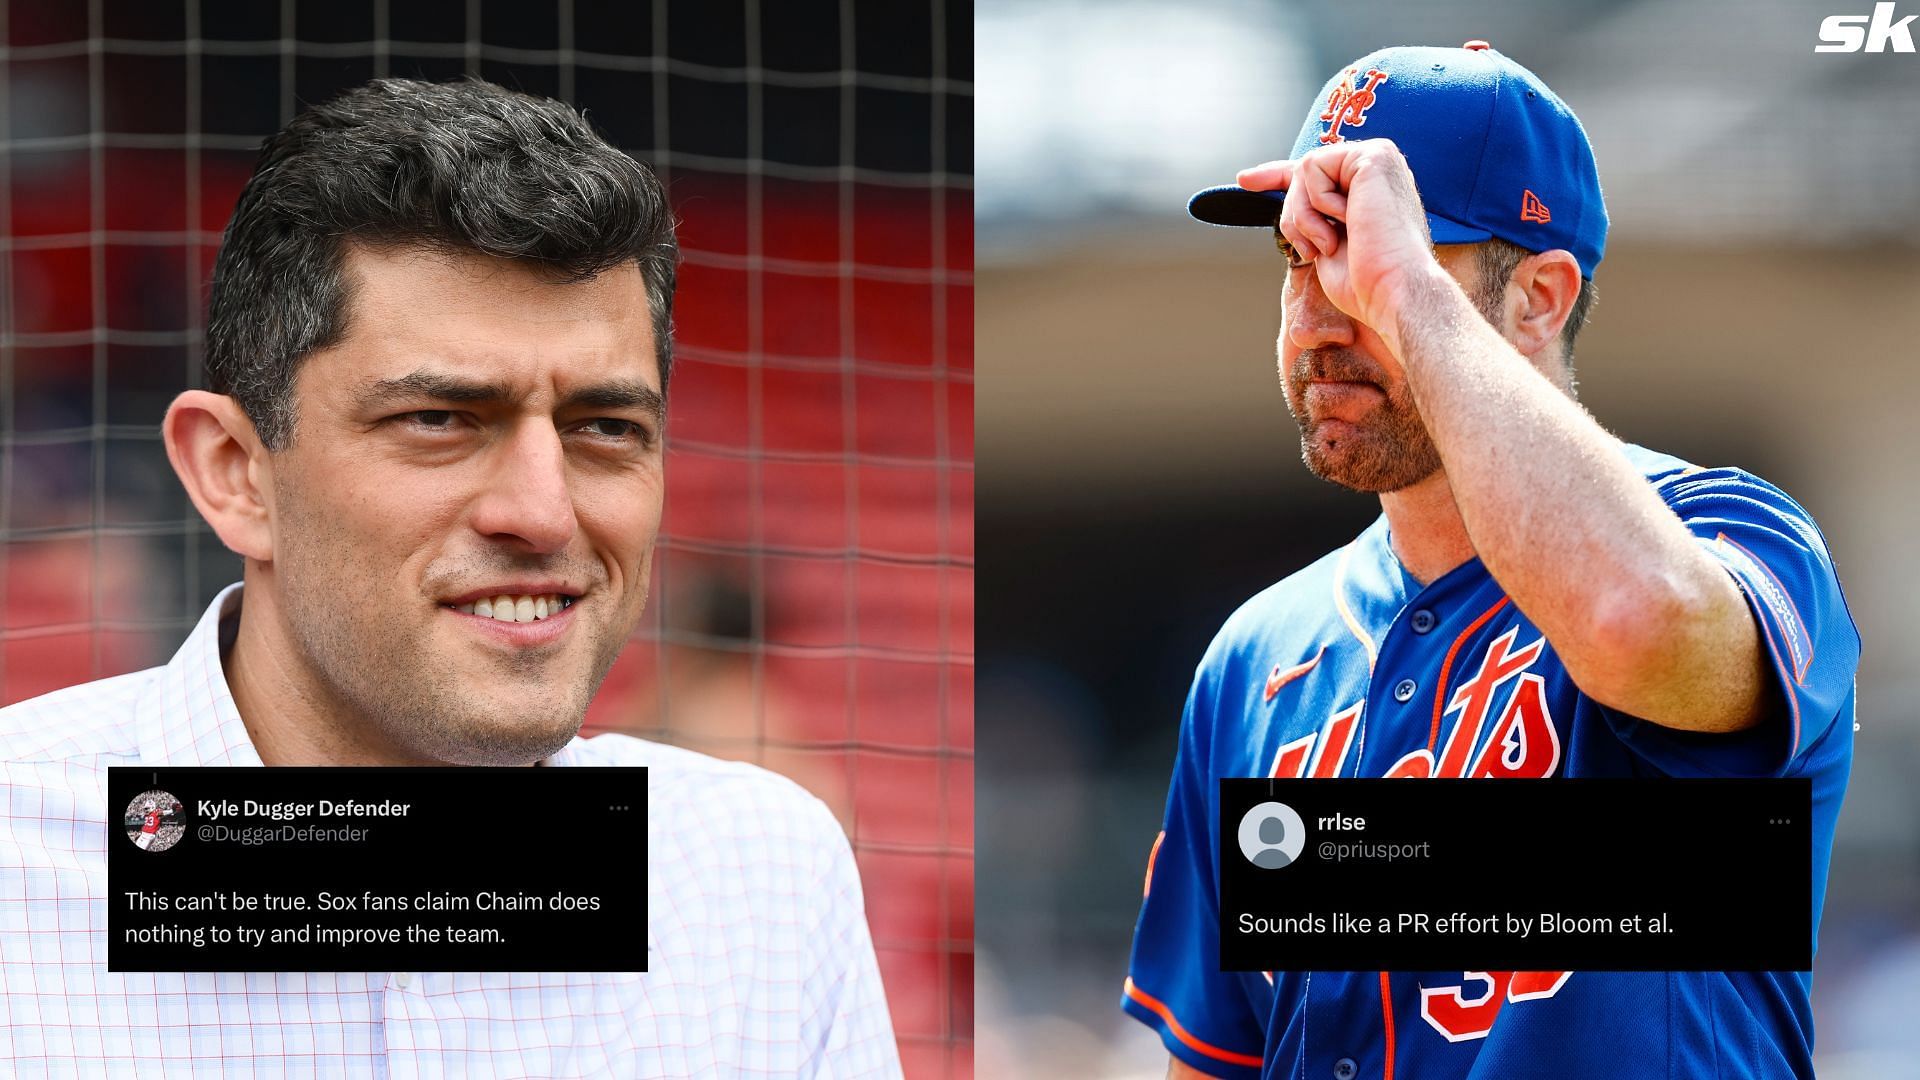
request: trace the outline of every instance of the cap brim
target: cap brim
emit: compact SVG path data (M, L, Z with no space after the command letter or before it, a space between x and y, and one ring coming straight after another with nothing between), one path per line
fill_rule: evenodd
M1190 215L1200 221L1218 226L1272 228L1284 202L1284 191L1254 191L1230 185L1202 190L1191 197L1188 206ZM1459 224L1430 212L1426 214L1432 241L1436 244L1476 243L1491 239L1493 234L1488 231Z
M1190 215L1200 221L1219 226L1272 228L1286 195L1283 191L1253 191L1229 185L1205 189L1193 195L1187 204Z

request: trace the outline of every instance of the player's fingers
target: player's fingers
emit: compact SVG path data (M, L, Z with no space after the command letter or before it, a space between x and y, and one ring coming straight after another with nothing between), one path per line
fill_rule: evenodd
M1289 197L1283 205L1276 223L1282 235L1293 248L1301 261L1310 261L1331 253L1331 247L1326 244L1326 235L1315 228L1320 216L1310 208L1309 199Z
M1348 200L1345 190L1330 176L1326 185L1315 185L1308 189L1307 193L1314 207L1327 217L1344 223L1346 219Z
M1288 200L1277 220L1277 227L1283 237L1294 250L1297 258L1302 262L1310 262L1319 256L1320 252L1314 239L1302 229L1298 220L1298 214L1291 207L1292 200Z
M1279 160L1264 163L1241 170L1236 174L1236 184L1244 189L1257 191L1276 190L1286 190L1291 182L1296 163L1286 160Z
M1347 204L1346 196L1336 188L1315 187L1311 189L1298 190L1294 193L1296 197L1303 196L1314 212L1309 219L1316 222L1316 238L1320 246L1330 253L1332 249L1338 246L1341 228L1345 221Z
M1326 253L1322 245L1323 235L1315 230L1315 220L1319 215L1312 209L1310 200L1300 188L1304 182L1301 170L1295 169L1291 178L1289 196L1282 204L1277 224L1282 235L1293 247L1301 260L1310 261Z
M1332 254L1339 246L1338 227L1328 215L1329 203L1338 197L1343 212L1344 204L1337 180L1329 171L1330 163L1325 155L1314 155L1304 159L1296 171L1287 203L1296 214L1303 232L1312 237L1315 246L1322 255Z

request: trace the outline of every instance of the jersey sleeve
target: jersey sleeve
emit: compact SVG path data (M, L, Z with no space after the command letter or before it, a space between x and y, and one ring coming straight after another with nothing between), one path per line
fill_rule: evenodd
M1122 1009L1157 1032L1171 1054L1207 1075L1257 1080L1261 1069L1266 1027L1245 992L1242 976L1219 970L1217 859L1216 855L1217 783L1208 766L1212 701L1204 664L1186 704L1162 830L1149 855L1142 907L1137 921Z
M1676 731L1610 710L1604 710L1620 739L1656 767L1674 776L1766 776L1805 775L1836 726L1845 725L1840 742L1851 733L1854 680L1862 646L1825 541L1808 513L1778 488L1736 469L1694 471L1661 486L1660 493L1701 545L1729 574L1745 597L1760 634L1763 654L1781 691L1782 710L1747 731L1725 734Z

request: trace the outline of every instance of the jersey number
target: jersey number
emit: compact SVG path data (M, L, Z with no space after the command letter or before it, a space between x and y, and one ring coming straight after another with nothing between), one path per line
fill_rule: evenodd
M1475 1000L1469 1001L1463 994L1464 985L1420 988L1422 1018L1452 1043L1487 1037L1503 1003L1553 997L1573 972L1497 972L1465 971L1465 980L1483 982L1486 987Z

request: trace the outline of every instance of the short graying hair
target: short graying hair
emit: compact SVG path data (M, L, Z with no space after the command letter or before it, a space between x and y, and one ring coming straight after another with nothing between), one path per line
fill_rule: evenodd
M644 166L610 145L571 106L474 80L438 84L380 78L307 110L266 141L226 231L212 279L204 369L207 388L237 399L269 450L282 449L292 437L295 369L306 355L339 342L346 332L350 289L343 272L348 244L485 254L526 263L566 282L586 281L613 267L637 262L646 286L663 391L670 373L672 308L678 256L670 208L659 180Z

